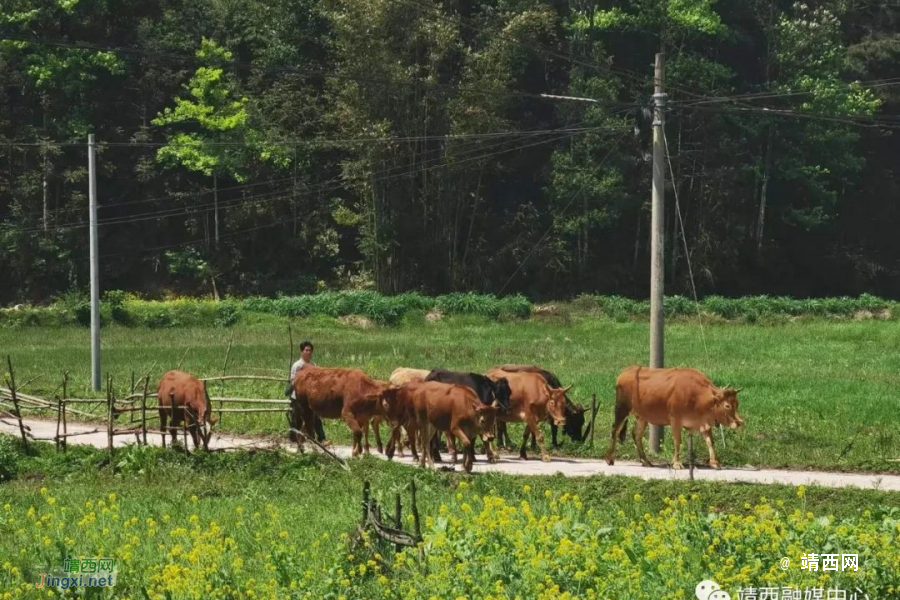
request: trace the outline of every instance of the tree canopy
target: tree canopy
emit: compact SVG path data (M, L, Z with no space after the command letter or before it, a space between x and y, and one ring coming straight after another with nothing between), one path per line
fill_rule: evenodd
M653 55L665 52L667 89L666 290L689 295L691 273L700 294L900 295L900 245L897 241L900 107L900 5L890 0L570 0L367 0L138 0L8 0L0 19L0 273L12 284L0 287L0 302L39 301L88 286L86 135L97 136L101 279L105 289L127 289L155 295L168 291L240 294L280 294L344 288L373 288L385 293L475 291L559 298L587 291L645 296L649 287L649 123L643 117L653 94Z

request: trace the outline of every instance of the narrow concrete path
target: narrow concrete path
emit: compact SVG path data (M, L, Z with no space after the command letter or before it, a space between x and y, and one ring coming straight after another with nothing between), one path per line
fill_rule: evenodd
M623 475L645 479L688 480L688 469L676 471L665 465L647 469L633 461L619 461L612 467L601 460L560 457L553 457L552 462L544 463L538 458L523 461L516 456L505 455L495 464L488 464L480 454L474 466L474 472L499 472L518 475L553 475L559 473L571 477L602 475ZM795 485L816 485L828 487L853 487L894 491L900 492L900 475L884 475L811 471L728 468L716 471L708 468L696 468L694 474L695 480ZM233 449L261 447L280 447L293 451L294 446L285 440L214 433L210 443L212 449ZM105 448L108 443L106 431L102 424L68 423L68 433L99 431L70 438L70 443ZM56 432L56 422L26 418L25 423L36 438L52 439ZM0 432L19 436L18 425L0 422ZM136 442L134 437L121 435L114 438L114 443L117 447ZM350 447L339 446L332 450L338 455L349 459ZM161 446L161 435L149 434L148 443ZM395 462L412 465L412 459L408 454L404 457L394 457ZM382 457L373 448L373 456ZM462 465L457 465L456 470L462 472Z

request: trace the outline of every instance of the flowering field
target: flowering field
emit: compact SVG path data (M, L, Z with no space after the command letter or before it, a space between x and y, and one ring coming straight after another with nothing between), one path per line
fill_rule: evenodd
M900 581L900 499L889 493L753 486L636 482L621 478L564 479L497 476L461 477L413 470L370 460L356 462L350 475L315 457L221 455L186 457L156 449L120 467L118 475L93 467L102 453L86 450L59 457L49 451L39 459L28 458L18 480L0 485L0 600L60 597L63 591L34 587L42 564L61 565L66 557L112 557L118 566L117 586L96 596L134 599L265 598L321 599L517 598L692 599L696 583L711 578L736 598L739 587L862 588L872 600L899 597ZM424 544L399 554L374 540L354 545L349 542L358 518L362 477L369 478L386 506L414 475L421 489ZM799 559L806 553L857 554L859 570L802 571ZM34 466L46 475L33 481L27 475ZM788 556L792 565L783 571L779 560Z

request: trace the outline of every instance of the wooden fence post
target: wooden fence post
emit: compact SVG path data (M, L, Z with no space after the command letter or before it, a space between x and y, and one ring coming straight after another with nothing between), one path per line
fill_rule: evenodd
M27 452L28 446L27 438L22 420L15 384L14 372L10 355L8 355L9 378L7 378L7 385L10 389L13 404L20 431L22 442L24 448Z
M370 491L370 483L367 479L365 482L364 480L363 493L362 507L361 522L361 527L365 528L368 516L369 507Z
M149 375L144 379L144 388L142 396L141 415L142 429L143 445L147 446L147 434L146 411L146 403L148 391Z
M234 330L232 329L230 340L226 353L223 366L222 375L223 378L226 376L227 368L231 350L233 345L234 334ZM225 379L223 379L221 381L221 396L225 397ZM220 401L219 406L220 410L219 417L219 421L221 424L222 415L221 410L224 406L224 401Z
M395 510L394 521L395 527L398 531L402 531L402 509L401 498L398 492L395 497ZM399 542L395 546L395 551L399 553L402 549L402 546Z
M62 420L63 433L62 446L63 451L67 452L67 424L66 405L67 393L68 371L64 372L63 392L63 396L61 400Z
M596 414L597 410L597 406L596 393L592 394L592 407L590 431L590 436L589 447L593 449L594 443L594 427Z
M182 420L183 438L184 450L185 456L189 454L188 444L187 437L187 408L185 405L182 409ZM174 405L172 411L174 415Z
M416 487L415 480L411 480L411 507L414 523L414 531L417 539L421 540L421 530L419 513L417 506Z
M113 422L114 414L112 384L112 377L107 373L107 424L108 446L108 451L110 463L112 464L113 454Z
M60 439L60 433L62 414L62 400L57 396L57 415L56 432L55 441L56 451L59 452L61 440Z

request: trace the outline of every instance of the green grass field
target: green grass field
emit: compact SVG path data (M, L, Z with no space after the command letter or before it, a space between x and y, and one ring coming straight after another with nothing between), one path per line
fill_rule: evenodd
M740 411L747 421L744 430L726 433L726 448L716 434L717 451L723 464L891 472L900 472L900 403L896 393L900 376L900 321L802 321L772 325L721 323L700 325L691 321L671 322L666 330L666 365L699 367L718 384L742 387ZM604 318L535 319L503 323L472 317L453 317L439 322L409 321L399 326L360 329L323 317L292 320L294 344L307 337L317 345L314 360L321 366L357 367L376 377L385 379L396 366L482 371L500 363L534 363L554 371L565 384L574 383L572 397L586 406L595 392L598 401L597 434L593 449L566 441L559 453L598 456L605 451L612 419L613 385L616 375L627 365L647 362L648 324L640 322L618 322ZM269 316L233 328L142 329L113 326L102 331L103 370L112 374L118 396L125 395L133 371L139 375L153 366L153 381L184 358L182 368L202 376L220 375L231 334L235 336L227 373L286 376L289 360L287 320ZM66 371L70 371L70 397L98 396L89 390L89 332L86 328L28 328L0 329L0 352L12 355L19 383L40 376L26 391L51 395ZM221 428L237 432L283 432L286 423L282 415L224 415ZM225 392L230 396L281 398L282 385L262 382L228 382ZM330 438L348 440L343 423L326 423ZM620 458L636 457L631 439L620 447ZM667 436L662 456L671 456L671 439ZM221 389L214 385L211 395L220 395Z

